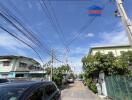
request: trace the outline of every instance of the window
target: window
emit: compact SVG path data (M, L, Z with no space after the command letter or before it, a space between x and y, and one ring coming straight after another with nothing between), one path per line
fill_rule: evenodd
M24 74L16 74L15 77L24 77Z
M56 90L57 90L55 85L54 84L50 84L45 87L45 93L47 98L48 96L48 98L53 95L53 92L54 94Z
M20 86L20 88L18 87L12 86L14 87L6 87L1 89L0 92L0 100L17 100L20 95L23 94L23 93L26 89L26 87L21 88Z
M10 65L10 61L3 61L3 66L9 66Z
M33 92L33 94L27 99L30 100L44 100L41 98L45 98L43 96L43 91L40 89L36 90L38 91Z
M19 67L27 67L27 64L25 63L20 62Z

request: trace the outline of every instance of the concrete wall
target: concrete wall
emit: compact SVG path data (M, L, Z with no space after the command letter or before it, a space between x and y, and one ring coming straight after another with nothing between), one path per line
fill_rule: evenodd
M16 74L24 74L24 77L28 77L29 71L31 71L29 68L29 66L33 65L38 67L39 66L35 64L37 63L33 61L28 59L18 58L17 59L15 58L13 59L0 59L0 77L2 77L15 78ZM10 61L10 62L9 66L3 66L3 61ZM28 65L25 67L20 67L20 63L25 63Z
M120 56L122 51L126 51L124 52L128 51L132 51L132 48L124 47L120 48L122 47L118 48L119 47L115 48L116 47L110 48L104 48L106 47L103 48L99 49L101 48L92 49L91 54L94 55L95 55L96 52L100 52L106 54L110 53L108 52L114 52L112 53L116 56Z
M10 72L12 69L14 65L15 61L14 60L6 59L2 59L4 60L0 60L0 72ZM10 61L10 62L9 66L3 66L3 61Z

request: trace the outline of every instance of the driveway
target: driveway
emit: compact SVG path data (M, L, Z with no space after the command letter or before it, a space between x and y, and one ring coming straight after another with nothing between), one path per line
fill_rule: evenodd
M75 82L74 84L70 84L66 89L62 90L62 96L61 94L62 100L101 100L97 95L92 92L86 87L84 86L82 82Z

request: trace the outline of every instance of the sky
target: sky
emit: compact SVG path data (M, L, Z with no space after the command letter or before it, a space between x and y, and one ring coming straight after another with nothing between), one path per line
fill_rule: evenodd
M45 64L52 57L47 54L47 49L44 49L46 48L51 49L53 48L56 56L59 60L63 61L67 58L70 65L71 65L75 72L81 72L81 59L88 54L89 49L94 46L117 45L122 45L129 44L127 36L123 26L119 17L115 17L114 12L116 9L116 5L112 2L108 2L113 0L53 0L45 1L46 6L48 10L46 8L42 8L40 0L0 0L0 10L3 10L19 19L24 25L26 27L32 31L34 35L35 36L42 42L45 48L41 49L41 50L38 48L42 46L37 47L29 40L22 36L22 33L20 32L7 22L1 17L0 18L0 25L4 27L10 31L16 34L29 44L30 44L38 51L42 58ZM37 61L41 61L37 55L33 50L10 35L1 29L0 30L0 55L20 55L30 57L36 59ZM97 5L100 6L104 8L101 16L97 17L92 17L88 15L88 8L93 5ZM124 0L124 5L126 12L128 15L131 20L132 18L132 10L131 12L132 6L132 0ZM50 13L51 16L47 15ZM54 21L55 25L52 22Z

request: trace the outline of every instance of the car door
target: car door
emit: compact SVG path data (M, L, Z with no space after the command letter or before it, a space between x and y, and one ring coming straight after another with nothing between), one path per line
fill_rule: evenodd
M45 96L47 99L45 100L58 100L56 96L57 89L55 85L52 83L51 84L47 84L45 87Z
M51 100L61 100L61 95L60 91L56 91L53 95Z
M44 100L44 97L43 88L40 88L32 92L30 96L26 99L28 100Z

